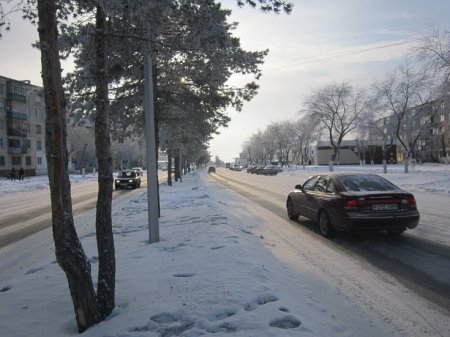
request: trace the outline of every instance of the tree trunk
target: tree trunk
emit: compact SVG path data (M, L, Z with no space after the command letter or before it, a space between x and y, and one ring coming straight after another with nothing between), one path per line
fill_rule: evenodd
M51 202L53 235L55 244L55 252L57 261L65 273L67 278L75 312L79 333L98 322L99 314L97 309L96 298L91 276L90 264L84 252L76 232L73 220L72 205L70 189L70 182L68 172L68 160L66 138L65 109L65 102L62 84L58 42L56 13L57 7L55 0L38 0L38 9L39 25L38 30L40 39L42 72L46 110L46 137L45 141Z
M172 186L172 150L170 149L167 150L168 166L168 179L167 181L169 186Z
M115 291L115 252L112 228L112 203L113 183L112 160L110 139L108 87L107 68L107 59L106 16L102 8L98 5L96 9L96 102L95 125L95 136L96 154L98 162L98 183L99 187L97 203L96 222L96 230L99 264L97 296L98 308L102 319L106 318L112 311L114 307Z
M178 148L175 152L175 158L174 162L175 170L175 180L177 183L180 178L180 165L179 150Z

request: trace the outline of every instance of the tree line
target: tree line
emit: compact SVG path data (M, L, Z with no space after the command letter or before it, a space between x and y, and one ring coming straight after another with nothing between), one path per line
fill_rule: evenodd
M310 155L313 144L322 139L328 140L332 148L332 155L330 159L330 171L345 137L351 135L362 140L378 140L389 146L394 141L402 153L406 172L408 172L409 159L417 155L418 148L427 147L441 149L439 155L448 159L450 138L445 138L445 130L435 130L441 119L450 110L450 32L434 28L429 34L420 38L404 61L379 81L374 82L368 89L361 89L347 82L326 84L320 87L313 88L305 100L297 119L273 122L262 131L258 131L247 139L242 146L242 153L253 163L269 163L276 157L282 163L296 162L304 165L311 161Z

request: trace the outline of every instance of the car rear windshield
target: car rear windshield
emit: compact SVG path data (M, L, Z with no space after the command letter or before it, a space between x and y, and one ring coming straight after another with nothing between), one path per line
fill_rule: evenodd
M397 187L385 179L381 177L374 175L348 175L346 176L340 176L338 179L342 184L346 190L350 192L371 191L387 191L399 189Z

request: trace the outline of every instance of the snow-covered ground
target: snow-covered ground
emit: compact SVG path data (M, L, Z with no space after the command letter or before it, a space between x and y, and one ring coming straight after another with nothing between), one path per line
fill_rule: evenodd
M114 205L113 218L117 261L116 308L108 319L85 332L82 336L109 337L233 335L238 336L354 336L359 337L380 336L449 336L450 328L448 313L433 309L422 299L416 299L387 276L377 281L378 276L363 270L356 264L334 265L338 257L329 247L320 248L323 252L317 256L317 245L298 234L302 259L297 259L282 244L282 240L273 235L273 226L289 229L289 223L247 200L228 191L200 171L184 177L182 183L161 187L161 196L160 243L148 244L146 191ZM65 276L55 261L51 230L46 230L0 250L0 337L77 336L76 325ZM413 192L428 191L431 199L450 195L450 166L436 165L417 165L411 173L403 174L401 166L390 166L388 179ZM80 237L92 264L94 275L97 264L94 229L94 212L90 211L75 219ZM36 190L48 188L46 177L37 177L15 182L0 179L0 202L11 193L31 193ZM353 283L350 297L329 278L322 278L318 267L326 263L338 274L343 267ZM301 168L292 168L281 174L279 180L292 186L303 181L306 175L328 168L307 167L306 172ZM366 170L382 172L382 167L349 167L344 170ZM433 320L417 311L421 306L434 313ZM96 177L71 177L74 185ZM434 320L441 325L435 330ZM450 210L441 210L448 215Z

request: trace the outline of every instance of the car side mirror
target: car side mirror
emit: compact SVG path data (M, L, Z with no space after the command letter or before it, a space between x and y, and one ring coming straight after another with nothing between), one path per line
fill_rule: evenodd
M298 184L296 186L295 184L295 189L299 190L303 190L303 189L302 185Z

